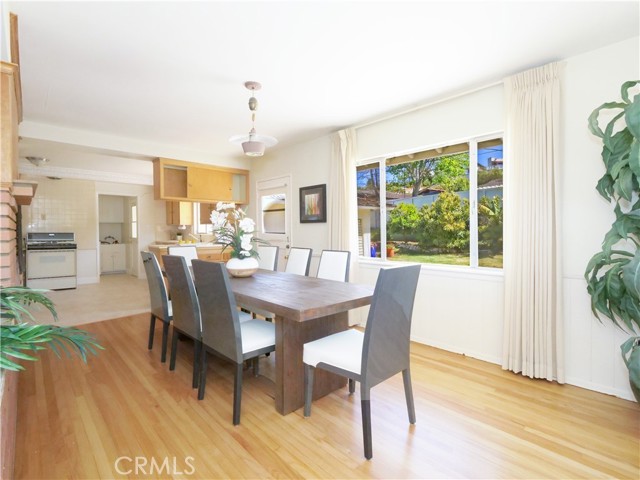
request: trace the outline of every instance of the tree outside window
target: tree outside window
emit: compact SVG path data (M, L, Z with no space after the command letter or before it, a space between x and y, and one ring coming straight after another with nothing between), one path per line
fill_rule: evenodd
M502 268L502 229L503 207L502 196L503 176L502 139L493 139L488 141L465 143L392 158L358 168L358 204L361 227L361 255L368 257L385 257L389 260ZM376 253L365 250L362 240L375 239L379 234L382 238L375 243ZM382 211L386 221L384 227L373 229L371 219L379 219ZM380 199L383 195L386 200L385 205L380 209ZM380 254L384 248L386 255Z

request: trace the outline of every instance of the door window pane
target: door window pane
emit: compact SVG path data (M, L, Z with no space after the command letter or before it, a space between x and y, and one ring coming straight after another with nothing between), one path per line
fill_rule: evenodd
M268 195L261 197L262 226L261 231L268 234L286 234L286 228L285 222L286 218L286 197L284 193Z

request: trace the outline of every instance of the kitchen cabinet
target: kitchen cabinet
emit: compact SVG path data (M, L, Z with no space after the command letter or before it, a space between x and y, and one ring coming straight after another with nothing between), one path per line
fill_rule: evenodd
M154 197L158 199L212 203L216 203L220 201L237 203L245 205L249 203L249 170L220 167L163 158L154 160Z
M119 196L99 195L99 223L124 223L125 220L124 215L124 198Z
M231 250L227 249L223 254L222 250L222 246L218 245L200 246L196 245L197 253L200 260L221 262L225 262L230 259ZM148 250L155 255L160 265L161 269L164 269L162 255L168 255L168 245L153 244L148 246Z
M100 246L100 259L101 273L118 273L126 271L126 245L122 244L104 244Z
M166 217L168 225L193 225L193 202L166 201Z

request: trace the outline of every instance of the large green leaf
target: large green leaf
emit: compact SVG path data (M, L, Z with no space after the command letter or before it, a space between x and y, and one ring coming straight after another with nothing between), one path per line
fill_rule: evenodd
M614 181L612 177L607 173L597 182L596 189L600 194L603 197L608 201L611 201L613 193L613 187Z
M618 156L623 152L625 152L632 141L633 137L626 126L616 133L614 135L613 132L617 123L625 114L624 110L618 114L609 122L604 131L602 137L604 146L609 149L614 157Z
M622 269L622 278L627 291L640 302L640 249L637 250L635 255Z
M640 140L640 94L634 97L633 101L629 104L625 110L625 120L627 127L631 133L635 138Z
M628 161L629 167L636 177L640 179L640 139L634 138L630 146Z
M633 189L633 175L632 171L628 168L623 168L620 174L617 185L620 187L616 191L620 196L628 201L632 201Z
M588 120L588 126L591 133L601 138L604 136L604 132L600 128L598 122L598 118L601 111L611 109L622 109L626 107L626 103L613 102L609 102L603 104L592 112Z
M635 86L640 84L640 80L635 80L633 81L627 81L622 84L621 89L621 97L626 104L629 104L629 90Z

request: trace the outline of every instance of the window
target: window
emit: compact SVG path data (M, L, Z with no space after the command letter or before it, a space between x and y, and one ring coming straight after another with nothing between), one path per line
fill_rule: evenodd
M193 206L193 228L195 234L213 234L213 225L210 223L202 223L203 221L210 222L207 218L202 218L202 214L207 215L208 212L203 210L201 215L201 209L207 208L208 204L202 204L194 201Z
M137 236L137 205L131 205L131 238L136 240Z
M259 229L262 232L266 234L277 234L282 235L286 234L286 193L278 193L276 194L265 195L261 196L261 216L262 224Z
M479 141L475 138L467 142L384 159L357 167L357 187L360 254L365 257L378 257L393 261L411 261L425 263L502 268L502 203L503 171L502 138Z

